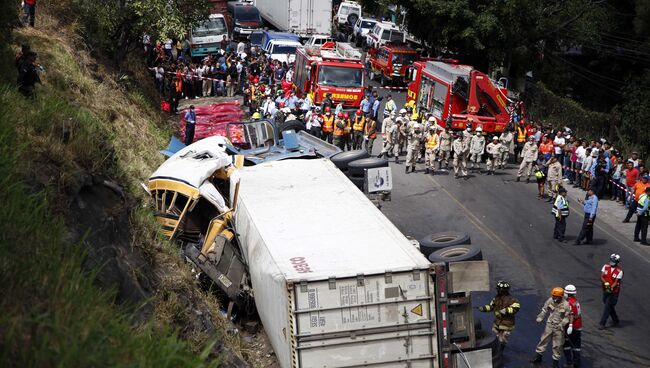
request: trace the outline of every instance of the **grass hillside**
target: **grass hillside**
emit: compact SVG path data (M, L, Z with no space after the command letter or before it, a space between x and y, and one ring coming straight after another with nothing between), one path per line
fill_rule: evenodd
M73 26L62 27L48 14L39 13L37 28L16 28L10 45L14 52L25 42L38 54L38 61L45 69L34 100L26 99L16 91L12 51L3 54L0 88L0 199L2 206L0 213L0 334L1 360L10 366L23 367L145 366L168 367L191 366L235 366L243 364L232 351L243 352L238 339L227 335L215 299L199 290L186 266L181 264L175 247L157 237L146 194L139 185L163 160L158 150L165 145L172 132L164 118L130 78L119 78L92 57ZM89 263L91 255L100 254L106 249L114 250L123 277L143 290L139 297L121 297L125 290L98 281L109 262ZM102 202L87 194L103 183L116 183L123 188L125 198ZM87 214L76 209L91 209Z

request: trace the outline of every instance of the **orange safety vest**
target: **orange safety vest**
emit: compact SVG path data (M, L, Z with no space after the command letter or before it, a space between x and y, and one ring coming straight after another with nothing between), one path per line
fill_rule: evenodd
M346 135L351 134L352 128L352 123L350 119L346 119L343 121L345 125L344 131L344 135Z
M517 129L517 142L520 143L524 143L526 140L526 130L524 127L520 126L518 126Z
M178 93L182 92L182 81L181 79L177 79L175 82L175 89Z
M324 115L323 117L323 121L322 132L329 133L333 132L334 126L334 116L332 115Z
M375 137L376 139L376 123L372 120L367 124L365 124L364 130L364 134L368 136L368 138L374 139Z
M427 140L425 144L425 148L428 149L434 149L438 147L438 138L436 134L432 134Z
M346 127L345 121L337 119L334 124L333 133L334 136L343 136L345 133L345 125ZM338 126L340 125L344 125L344 127L342 128Z
M365 119L362 115L361 117L355 117L355 120L353 126L353 130L356 131L363 131L364 129Z

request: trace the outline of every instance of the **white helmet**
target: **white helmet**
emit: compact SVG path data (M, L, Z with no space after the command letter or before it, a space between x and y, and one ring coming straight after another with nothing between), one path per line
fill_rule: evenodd
M620 262L620 255L614 253L610 255L610 263L617 264Z
M432 116L428 118L429 123L430 122L434 122L436 121L435 117Z
M481 128L480 126L476 128L476 132L480 132L478 133L482 132L482 126Z
M577 290L575 286L571 284L565 286L564 291L566 295L575 295L577 292Z
M405 114L407 113L406 109L402 108L403 109L400 109L399 113L401 114Z

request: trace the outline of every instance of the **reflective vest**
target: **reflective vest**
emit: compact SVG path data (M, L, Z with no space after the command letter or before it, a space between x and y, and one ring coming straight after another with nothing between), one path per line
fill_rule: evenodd
M605 281L612 285L617 278L622 272L622 270L618 267L613 267L608 264L607 263L604 267L604 277ZM619 281L615 288L612 289L612 293L617 294L620 292L620 282L623 280L617 280Z
M331 115L324 115L323 117L323 121L322 132L326 133L330 133L333 132L334 126L334 116L330 114Z
M435 134L431 135L431 137L430 135L425 144L425 148L428 150L433 150L437 148L438 146L438 136Z
M559 195L558 196L555 201L552 210L552 212L557 218L558 214L562 217L566 217L569 216L569 209L568 202L563 196Z
M645 207L646 202L650 199L646 193L642 193L644 194L641 194L637 203L637 214L640 216L648 216L649 214L649 209L644 212L642 212L644 207Z
M526 142L526 129L522 126L518 126L517 129L517 141L518 143L522 143Z
M544 172L541 170L536 170L534 174L535 174L536 179L543 179L545 176Z
M344 120L341 120L337 119L334 124L333 133L334 136L343 136L345 133L345 129L346 125Z
M179 93L182 92L182 81L181 79L177 79L175 82L175 91Z
M364 129L365 118L362 116L356 116L355 119L353 126L353 130L356 131L363 131Z
M566 299L571 309L571 312L573 316L573 326L574 330L581 330L582 328L581 308L580 304L574 296L570 296Z

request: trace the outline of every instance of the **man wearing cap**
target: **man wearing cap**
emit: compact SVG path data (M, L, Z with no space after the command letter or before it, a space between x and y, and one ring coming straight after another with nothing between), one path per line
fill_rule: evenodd
M501 166L501 155L503 151L501 142L500 142L498 137L496 135L492 137L492 141L486 146L487 160L486 165L487 175L494 175L495 169Z
M558 188L558 194L555 200L553 205L552 212L555 218L554 234L553 238L561 242L565 242L566 219L569 215L569 205L566 196L567 190L563 187Z
M637 205L637 220L634 231L634 241L647 246L647 233L649 221L648 222L650 199L650 187L647 187L644 192L639 198Z
M587 199L583 201L579 200L579 202L583 203L584 215L583 224L580 232L578 236L575 241L574 245L580 245L582 241L586 238L586 244L591 244L593 241L593 227L597 212L598 206L598 197L594 193L592 189L589 189L587 193Z
M476 168L480 172L480 168L481 158L485 150L485 144L486 146L485 138L482 134L482 128L478 126L471 136L470 141L470 171Z
M522 175L526 172L526 181L528 184L530 176L532 172L533 165L537 159L538 153L538 148L534 141L534 137L529 136L527 141L524 146L521 152L522 161L518 171L516 181L519 182Z

